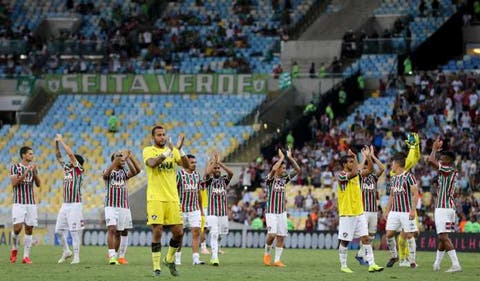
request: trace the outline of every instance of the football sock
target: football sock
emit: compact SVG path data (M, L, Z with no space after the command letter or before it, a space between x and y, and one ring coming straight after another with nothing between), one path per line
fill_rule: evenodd
M126 254L128 246L128 236L121 236L120 244L119 249L119 257L124 258Z

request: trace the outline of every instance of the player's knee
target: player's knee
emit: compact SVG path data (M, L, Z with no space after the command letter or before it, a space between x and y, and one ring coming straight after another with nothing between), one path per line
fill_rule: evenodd
M33 231L33 226L25 226L25 234L28 235L32 235Z

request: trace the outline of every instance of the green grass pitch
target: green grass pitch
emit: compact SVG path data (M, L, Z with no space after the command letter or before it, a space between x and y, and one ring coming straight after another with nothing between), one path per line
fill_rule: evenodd
M63 264L56 264L61 254L61 248L52 246L37 246L32 249L31 257L34 264L23 265L20 258L15 265L8 262L9 250L8 246L2 245L0 249L0 281L42 281L78 281L82 280L109 281L125 280L136 281L157 279L196 280L220 280L224 281L235 280L269 280L280 281L287 280L291 281L322 280L420 280L424 281L431 280L479 280L480 276L479 253L458 253L459 259L463 267L463 272L452 274L443 273L450 265L449 257L445 255L441 272L432 272L432 263L435 257L435 252L419 252L417 260L418 265L417 269L395 267L386 269L379 273L367 273L367 267L360 266L354 258L355 251L349 251L348 264L355 274L345 274L340 272L337 251L329 250L302 250L284 249L282 261L288 266L284 268L267 267L262 264L263 249L240 249L224 248L225 254L220 255L220 267L214 267L209 265L197 266L191 265L191 248L184 248L182 255L182 265L177 268L181 274L178 278L171 276L167 268L162 267L162 276L153 279L152 274L150 249L146 247L129 247L127 257L129 261L128 265L111 266L106 263L106 248L100 247L81 247L81 263L77 265ZM384 251L376 251L375 256L377 264L384 266L388 259L389 252ZM201 255L202 261L209 261L209 256ZM19 249L19 259L23 253L23 249ZM161 252L167 252L165 246Z

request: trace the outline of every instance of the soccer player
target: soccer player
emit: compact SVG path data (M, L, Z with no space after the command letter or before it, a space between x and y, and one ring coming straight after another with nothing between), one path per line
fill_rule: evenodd
M368 270L370 272L382 271L384 268L375 264L374 259L373 251L368 234L367 222L364 213L362 199L362 193L360 185L360 176L364 177L371 173L371 169L362 169L365 159L369 157L369 151L366 147L362 149L363 160L359 167L357 156L349 149L347 154L340 159L340 163L343 169L337 176L339 186L338 195L339 221L338 236L340 241L339 246L339 256L341 267L341 271L345 273L354 273L347 265L348 244L356 237L360 237L365 258L369 265Z
M417 133L412 132L407 135L407 139L404 141L409 149L405 162L405 171L411 170L417 164L420 159L420 141L419 137ZM399 263L399 267L410 267L410 263L408 260L409 253L407 240L405 231L404 233L401 227L397 230L401 232L398 236L398 254L400 262ZM415 222L419 230L419 222L417 212L415 215ZM414 238L417 238L419 234L418 230L414 234ZM393 171L391 171L391 176L395 175Z
M386 234L388 246L391 253L391 259L387 262L387 267L391 267L399 260L396 245L395 236L396 232L400 227L405 233L409 251L409 255L408 259L411 268L416 268L415 254L416 252L416 244L414 234L418 229L415 220L415 206L418 199L418 192L416 180L413 174L409 171L405 171L405 157L403 153L398 153L393 156L392 163L392 170L395 175L391 177L390 184L390 195L385 214L387 219L386 228Z
M32 240L33 228L38 225L37 207L35 202L34 193L34 185L40 187L41 182L38 173L37 166L33 163L34 155L32 148L23 145L20 150L20 154L21 162L12 164L10 168L10 177L13 188L12 225L13 223L12 246L10 257L10 262L15 263L17 259L17 250L19 239L18 235L19 235L25 224L24 253L22 263L31 264L30 251L32 244Z
M287 223L286 202L286 184L302 171L292 155L291 148L287 149L287 157L294 169L294 171L287 172L286 167L286 163L284 163L284 155L280 148L278 151L279 158L272 168L266 179L266 185L268 189L268 195L266 213L266 221L268 232L265 245L265 251L263 261L266 266L271 266L271 260L270 251L275 238L276 240L275 257L273 265L277 267L286 267L281 261L281 255L283 250L284 240L288 233Z
M80 261L80 233L83 227L83 211L81 191L84 174L84 158L78 154L74 154L71 148L64 141L61 135L57 134L55 139L56 157L64 172L63 191L63 202L57 218L55 232L63 247L63 254L57 263L63 263L72 256L72 252L69 247L67 240L69 230L72 238L73 256L72 264L78 264ZM60 143L69 158L70 162L63 162L62 155L60 149Z
M105 209L105 218L108 234L107 232L108 255L110 265L129 264L125 257L128 242L128 229L133 228L132 223L131 212L129 208L127 183L128 179L133 177L140 173L140 166L129 149L125 151L118 151L112 154L110 166L103 172L103 176L106 186ZM127 171L125 164L129 165Z
M175 253L182 242L183 234L183 222L179 204L180 204L176 183L176 166L181 165L184 169L189 167L188 159L181 148L184 140L184 134L180 134L175 148L173 145L170 137L168 141L164 127L156 125L151 132L153 142L153 146L148 146L143 149L143 159L146 166L146 171L148 176L147 191L147 213L148 219L147 224L152 225L152 243L151 248L152 252L153 276L160 276L161 272L160 259L161 261L161 238L163 226L170 226L170 230L172 234L167 254L163 262L169 268L170 272L173 276L177 276L178 272L175 265Z
M436 159L436 153L442 149L443 141L438 138L433 144L431 153L429 156L428 161L430 165L439 171L439 174L437 196L435 204L435 221L438 238L438 244L436 258L433 267L433 271L439 271L441 262L446 251L447 252L453 265L445 272L456 272L463 271L458 260L455 249L447 233L454 231L455 227L455 202L454 198L455 192L455 185L458 173L454 167L455 154L450 151L445 151L441 153L439 161L438 163Z
M208 228L206 225L206 218L205 216L207 212L208 200L208 195L206 190L201 188L200 192L201 196L201 203L203 210L204 215L201 217L200 238L201 244L200 242L201 253L204 254L209 255L210 253L211 252L207 249L206 242L206 237L208 232Z
M385 166L375 155L374 151L373 146L370 146L369 151L369 157L365 160L367 165L362 168L367 175L367 176L360 178L360 182L362 190L363 205L368 229L370 243L374 241L377 229L378 219L377 188L377 184L378 178L382 175L385 170ZM368 265L364 259L364 253L361 241L360 244L360 248L355 258L359 261L361 265ZM374 172L373 162L377 165L378 169ZM367 172L371 170L371 174Z
M219 266L219 261L218 257L219 249L219 241L220 235L227 235L229 229L227 211L227 188L233 176L233 171L223 164L219 159L219 154L215 152L213 161L209 162L206 170L204 183L202 188L206 189L208 194L207 225L209 228L211 241L210 241L212 252L210 264L214 266ZM227 173L227 176L221 174L221 168Z
M200 175L196 170L196 159L194 155L189 154L187 157L189 161L189 169L181 169L177 171L177 185L178 193L180 198L182 215L185 227L190 227L192 232L192 251L193 265L201 265L205 263L200 260L198 251L200 242L200 237L201 217L205 215L201 205L200 182ZM175 263L180 266L181 263L181 243L175 255Z

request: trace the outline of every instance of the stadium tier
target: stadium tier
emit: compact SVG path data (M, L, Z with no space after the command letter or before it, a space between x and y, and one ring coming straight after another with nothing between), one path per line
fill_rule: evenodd
M196 154L199 164L205 163L206 154L217 150L224 156L232 152L240 145L246 142L255 133L252 126L235 125L258 107L266 99L264 94L256 95L59 95L52 107L39 125L3 126L0 132L0 168L5 171L10 170L6 163L19 162L18 151L21 146L26 145L33 147L42 180L42 186L37 193L39 212L53 214L58 211L62 200L62 191L63 171L55 159L54 138L56 133L62 134L75 152L84 155L86 159L86 174L84 196L84 206L87 217L96 217L98 209L103 206L104 184L101 175L103 169L107 168L111 154L119 149L131 149L137 158L142 161L142 147L150 145L150 132L153 125L160 124L165 127L175 143L178 135L182 132L186 133L185 152ZM120 122L120 130L114 134L108 132L107 123L113 109ZM11 195L8 191L0 195L0 213L10 212ZM132 178L129 187L131 193L146 185L146 176ZM0 183L0 189L7 190L10 185L10 177L4 177Z
M441 26L447 21L449 17L455 13L456 9L450 0L440 0L438 11L433 11L429 1L422 14L419 6L421 1L419 0L408 1L400 0L383 0L381 6L375 10L375 15L381 16L386 15L410 16L414 18L412 22L409 24L412 35L411 48L413 49L417 47L422 43Z
M343 73L344 77L348 77L360 71L363 76L369 78L379 78L387 76L392 73L395 73L397 69L397 59L396 55L363 55L351 65L345 69Z
M478 70L480 67L480 57L479 57L475 55L464 55L462 59L460 60L453 60L447 61L449 62L442 66L442 70L446 71L447 72L454 72L462 70L469 71L474 70Z

